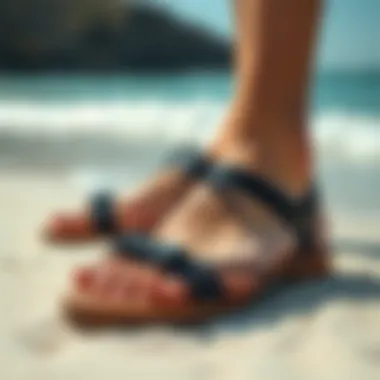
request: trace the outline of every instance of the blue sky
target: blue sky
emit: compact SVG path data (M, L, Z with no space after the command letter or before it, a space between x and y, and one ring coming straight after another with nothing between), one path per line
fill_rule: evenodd
M323 67L328 68L380 68L380 0L327 0L322 34L321 39L319 59ZM224 34L231 34L233 30L230 11L231 0L155 0L154 3L161 3L169 6L184 17L196 20Z

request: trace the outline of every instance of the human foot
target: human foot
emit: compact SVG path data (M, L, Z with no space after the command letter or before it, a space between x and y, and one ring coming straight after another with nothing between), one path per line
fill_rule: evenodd
M113 200L111 196L104 194L100 194L94 198L87 210L77 213L60 213L50 218L47 225L44 229L44 235L48 240L56 242L74 242L89 240L97 236L131 230L145 232L150 231L163 214L169 210L187 189L201 177L209 164L207 158L194 150L183 149L171 155L168 168L127 197L121 199Z
M323 275L328 272L325 243L318 231L317 211L312 194L294 197L290 196L258 177L248 173L244 164L239 164L245 171L223 165L211 170L206 182L196 185L163 220L151 237L127 237L117 245L116 250L119 254L126 254L129 260L114 259L98 266L77 272L73 293L67 298L65 311L77 321L88 323L140 322L147 321L194 321L224 310L244 304L253 296L261 293L270 282L304 279Z

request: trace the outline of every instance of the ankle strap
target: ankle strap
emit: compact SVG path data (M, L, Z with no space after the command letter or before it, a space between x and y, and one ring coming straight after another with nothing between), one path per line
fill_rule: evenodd
M291 197L283 191L260 176L249 173L241 169L224 166L219 166L213 165L205 179L218 191L238 190L255 199L258 199L269 208L295 231L300 244L309 244L313 234L313 226L318 206L318 196L315 186L311 187L302 197Z

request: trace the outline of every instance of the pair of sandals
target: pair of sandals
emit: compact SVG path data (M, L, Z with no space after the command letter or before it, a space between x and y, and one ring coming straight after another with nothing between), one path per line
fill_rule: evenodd
M236 191L261 203L280 219L293 232L296 239L296 246L289 252L282 252L274 259L268 259L266 265L258 262L236 263L235 271L249 271L256 284L249 295L239 298L230 297L224 285L223 275L235 265L230 262L226 265L209 264L195 259L183 247L175 246L156 241L148 234L129 232L120 234L115 217L115 200L108 194L99 194L91 201L90 206L93 228L98 236L112 237L112 251L118 260L128 263L135 262L158 269L162 276L173 276L185 282L190 292L189 299L182 307L151 302L141 302L115 301L106 297L101 300L85 292L76 291L67 297L63 310L73 321L88 325L153 322L193 322L247 304L252 297L262 294L269 286L276 282L300 280L322 276L328 273L327 249L318 233L318 207L316 193L313 189L301 198L294 199L264 179L239 168L217 164L195 151L181 151L175 155L171 162L186 176L209 186L225 200L232 191Z

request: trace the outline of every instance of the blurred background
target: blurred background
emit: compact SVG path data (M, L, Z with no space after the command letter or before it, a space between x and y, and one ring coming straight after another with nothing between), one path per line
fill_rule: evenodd
M204 142L216 127L231 96L233 83L230 67L231 43L233 39L233 23L230 3L226 0L160 0L143 1L107 0L0 0L0 8L0 165L9 170L18 166L47 166L72 164L73 177L90 187L105 180L99 164L126 165L126 155L133 148L141 153L149 146L150 158L156 157L151 149L180 141L199 140ZM320 160L336 210L374 214L380 209L380 162L380 45L378 41L380 6L378 0L329 0L325 11L311 109L311 123L316 139ZM143 164L140 156L137 173L142 173Z
M159 165L164 151L180 144L205 143L219 125L232 94L231 47L234 38L231 5L229 0L0 0L0 310L0 354L4 363L0 371L5 379L105 379L111 372L114 378L142 378L138 374L158 372L166 379L246 379L256 377L262 379L379 379L379 355L380 235L380 0L328 0L323 18L310 110L310 127L314 136L320 182L325 194L335 243L334 258L339 269L332 280L311 286L300 287L281 294L249 313L244 330L242 317L228 324L227 333L220 334L220 324L178 342L179 332L171 341L164 332L104 337L101 346L51 327L50 316L57 307L57 297L77 260L83 260L77 255L52 255L53 248L42 244L38 229L51 211L68 207L82 207L88 192L100 187L127 189L141 181ZM148 367L145 361L151 355Z

